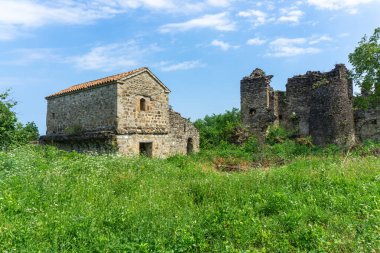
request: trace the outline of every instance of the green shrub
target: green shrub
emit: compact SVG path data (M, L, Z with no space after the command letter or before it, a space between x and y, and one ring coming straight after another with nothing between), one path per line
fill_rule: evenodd
M16 113L11 110L17 103L9 99L9 91L5 92L0 94L0 149L5 149L12 145L16 145L25 144L31 141L39 140L38 139L39 136L37 126L33 123L28 123L24 126L17 121Z
M270 145L272 145L285 142L285 140L287 140L291 134L291 133L287 131L283 128L278 126L271 126L270 128L269 126L268 132L266 136L266 143Z
M233 132L236 127L240 126L240 111L234 107L231 111L227 111L223 114L214 115L206 116L202 119L197 120L194 124L200 132L200 147L203 149L209 149L214 148L224 143L229 141Z

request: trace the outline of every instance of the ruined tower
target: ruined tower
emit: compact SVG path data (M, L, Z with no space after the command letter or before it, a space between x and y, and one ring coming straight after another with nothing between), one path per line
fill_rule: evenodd
M241 112L242 122L244 126L248 127L251 132L257 135L258 138L261 139L269 126L275 122L276 118L274 111L274 103L275 103L273 90L270 85L270 81L273 76L269 76L265 75L264 71L260 69L255 69L250 76L245 76L241 81Z
M333 70L329 72L309 71L303 75L298 75L288 79L286 86L286 92L276 91L274 92L270 85L270 81L273 76L268 76L260 69L255 69L250 76L244 77L241 81L241 112L242 122L251 132L257 136L259 140L263 140L269 126L274 125L279 125L292 132L293 136L297 136L302 137L311 136L315 144L320 145L324 145L332 143L340 145L353 145L356 141L352 101L353 95L353 88L352 81L349 77L348 72L344 64L337 64ZM370 124L366 120L369 116L356 117L358 122L362 122L363 127L355 129L362 136L365 134L377 137L377 131L368 131L366 126ZM372 115L370 130L377 124L377 117Z
M313 83L319 79L320 72L315 72L309 71L304 75L298 75L288 79L286 86L286 96L287 102L286 113L287 117L286 118L285 127L296 134L301 136L305 136L309 135L309 128L310 108L311 98L310 93Z
M310 109L309 130L315 144L320 145L325 145L331 143L342 145L352 145L356 142L352 102L352 97L353 87L351 79L348 76L348 72L346 68L343 64L337 64L333 70L329 72L321 74L318 81L314 82L311 88L310 95Z

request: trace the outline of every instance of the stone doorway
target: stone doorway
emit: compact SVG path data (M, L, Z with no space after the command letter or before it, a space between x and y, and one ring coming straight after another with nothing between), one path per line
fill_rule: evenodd
M193 144L193 140L192 138L188 138L187 143L187 155L189 155L193 153L194 149Z
M139 154L142 155L143 155L150 158L152 157L152 152L153 148L152 150L153 143L151 142L143 142L139 143Z

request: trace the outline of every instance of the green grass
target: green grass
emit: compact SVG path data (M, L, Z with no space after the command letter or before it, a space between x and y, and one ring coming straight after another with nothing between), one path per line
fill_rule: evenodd
M126 158L115 156L91 156L63 152L53 148L24 146L8 152L0 152L0 252L53 252L58 251L91 252L297 252L363 252L380 251L380 159L376 152L380 145L371 144L346 154L332 146L324 150L312 148L301 149L288 143L271 147L253 156L238 150L231 150L231 155L245 161L261 160L267 154L266 159L282 159L284 165L249 170L245 172L231 173L216 171L211 161L217 156L228 158L229 152L225 149L206 152L190 157L177 156L164 160L140 158Z

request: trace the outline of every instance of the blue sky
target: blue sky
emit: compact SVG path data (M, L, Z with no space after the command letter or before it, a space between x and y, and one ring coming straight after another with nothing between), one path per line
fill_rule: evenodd
M16 111L21 122L35 121L43 134L45 130L46 101L44 97L72 85L145 66L149 67L171 90L170 104L185 117L189 117L193 120L203 117L207 114L220 113L240 105L239 90L242 77L251 73L254 68L259 67L273 76L272 87L284 90L287 78L313 70L329 71L337 63L348 63L347 55L352 51L364 34L372 34L374 28L380 26L380 0L309 0L287 1L207 0L56 0L0 0L0 92L11 88L13 98L19 102Z

